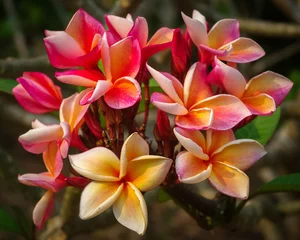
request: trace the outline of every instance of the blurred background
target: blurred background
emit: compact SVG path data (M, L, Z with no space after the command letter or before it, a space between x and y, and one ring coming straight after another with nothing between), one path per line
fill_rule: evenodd
M262 46L266 52L266 56L255 62L238 67L248 79L266 70L271 70L286 76L294 82L294 86L286 101L282 104L280 122L272 138L266 146L268 154L246 173L250 176L251 192L263 183L283 174L300 172L300 23L300 0L119 0L0 0L0 81L6 82L8 91L15 85L15 79L22 75L23 71L40 71L46 73L54 79L54 69L48 62L43 42L44 30L64 30L72 16L79 8L83 8L90 14L102 22L106 13L125 17L129 11L134 17L143 16L148 20L150 36L159 28L165 26L172 28L184 28L180 11L190 16L195 8L206 16L210 27L219 20L225 18L234 18L240 21L241 36L252 38ZM157 199L158 190L146 194L149 216L149 224L146 234L141 237L118 224L109 210L92 220L82 221L78 219L78 199L79 193L65 205L64 199L68 197L68 193L62 192L56 196L56 209L52 219L36 234L31 222L32 210L44 191L19 184L16 175L27 173L38 173L45 170L41 156L27 153L17 141L19 135L29 130L31 121L37 118L46 123L54 122L55 118L51 115L39 116L28 113L21 108L11 94L0 91L0 239L34 239L52 239L103 239L107 240L118 239L160 239L164 240L185 239L253 239L260 240L300 239L300 195L286 193L263 195L250 202L246 218L232 223L227 226L209 231L202 230L193 219L171 200ZM170 52L166 51L154 57L150 60L160 69L169 69ZM192 188L208 198L214 198L215 192L206 181ZM64 97L67 97L72 89L63 86Z

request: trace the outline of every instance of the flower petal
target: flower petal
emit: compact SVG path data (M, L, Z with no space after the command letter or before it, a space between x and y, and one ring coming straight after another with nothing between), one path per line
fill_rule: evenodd
M62 157L59 150L58 145L59 144L55 141L48 143L48 147L46 151L44 152L43 153L43 159L46 167L49 173L55 178L60 174L63 167L63 164Z
M252 40L248 38L239 38L234 41L223 46L222 48L226 48L229 46L227 45L232 45L232 50L230 54L226 56L220 56L219 59L226 61L238 63L246 63L254 61L260 58L265 55L264 51L257 43Z
M200 13L199 11L195 10L193 10L192 14L192 18L199 21L205 26L206 26L206 20L205 16Z
M166 95L162 93L154 92L151 96L151 103L159 109L171 114L176 115L184 115L188 113L187 109L182 105L173 101L173 100Z
M201 182L208 178L210 176L212 168L212 165L207 162L203 161L192 154L192 153L184 151L178 154L176 158L175 163L176 172L180 181L184 183L192 184Z
M134 159L128 163L127 168L126 180L136 186L141 191L149 191L155 188L161 184L164 180L172 164L172 160L168 158L159 156L149 155L145 155Z
M82 153L74 155L69 155L70 162L72 166L75 170L77 172L83 176L96 181L114 182L119 180L120 162L117 156L110 150L104 147L96 147Z
M174 29L166 28L168 27L164 27L159 29L158 29L151 38L147 44L147 46L156 45L162 45L160 44L170 43L172 41Z
M104 99L108 106L115 109L122 109L127 108L133 106L136 102L140 100L141 96L141 89L139 83L134 79L130 77L122 77L115 81L113 85L109 90L107 93L105 93Z
M198 130L190 130L177 127L175 127L173 131L176 137L180 143L185 149L198 158L202 159L203 160L207 160L209 159L208 155L204 153L206 151L205 140L203 134Z
M141 49L146 46L148 38L148 25L146 19L142 17L137 17L135 21L133 26L128 34L128 36L132 36L133 38L138 40L139 44Z
M104 182L95 182L93 181L86 186L83 191L81 196L80 205L80 212L79 214L80 218L86 220L94 217L100 214L106 210L111 206L112 206L117 199L120 195L123 189L123 184L118 183Z
M53 211L54 207L54 192L48 191L42 196L42 197L36 205L33 211L33 221L35 225L37 228L38 229L42 228L42 227L44 223L51 215Z
M208 34L208 38L209 46L212 48L218 49L224 45L233 41L240 37L239 24L238 20L232 19L225 19L218 21L211 29Z
M204 130L210 128L214 120L214 112L212 109L208 108L201 108L197 109L194 109L187 114L186 115L176 116L175 121L176 125L183 128L189 129L200 130Z
M106 15L105 18L106 23L110 31L115 35L117 34L120 38L124 38L127 37L130 30L133 26L134 25L133 22L125 18L120 17L112 15Z
M242 139L238 140L232 141L224 145L218 149L212 154L211 159L212 162L216 161L224 163L237 168L243 171L247 170L250 167L258 160L262 157L267 153L262 145L256 141L248 139Z
M208 108L213 110L214 115L213 122L210 128L217 130L225 130L233 128L233 127L247 116L251 115L251 113L243 103L237 98L233 96L225 94L221 94L206 99L196 104L192 107L195 112L197 108L201 109L202 108Z
M269 115L276 111L276 105L274 99L270 96L266 94L260 94L252 97L244 97L241 99L251 112L252 114L257 115Z
M233 132L231 129L223 131L209 130L206 131L206 139L207 153L210 155L216 151L218 149L224 145L230 142L235 140L235 137Z
M293 82L281 75L270 71L267 71L253 78L248 82L244 97L248 97L257 95L261 93L263 93L267 94L273 98L276 104L276 106L279 106L287 95L293 85Z
M185 23L189 34L193 42L198 48L200 44L208 45L208 37L206 27L207 26L200 21L196 19L193 19L182 13L182 17Z
M149 146L147 142L136 132L130 135L125 141L123 145L121 150L120 161L120 173L119 178L121 178L125 176L127 171L127 166L128 162L134 159L145 155L149 155Z
M141 235L145 233L148 221L147 210L146 204L142 194L134 185L129 182L127 182L121 194L117 200L113 205L113 211L116 218L121 224L130 229L136 232Z
M249 192L249 179L247 175L245 173L234 167L221 162L213 162L213 167L209 180L214 187L219 191L224 194L228 195L232 197L243 199L247 199Z
M113 84L109 81L105 80L99 80L96 85L94 90L91 90L84 95L81 99L80 101L80 105L85 105L94 102L107 93L113 88Z

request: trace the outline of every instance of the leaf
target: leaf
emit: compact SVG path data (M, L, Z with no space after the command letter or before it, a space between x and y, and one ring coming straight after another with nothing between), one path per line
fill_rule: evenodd
M12 89L19 83L16 80L12 79L0 79L0 91L5 92L11 94L12 94Z
M105 73L104 70L102 59L101 58L98 62L98 67L103 74Z
M170 195L165 191L161 188L160 188L158 192L158 197L157 195L158 201L162 203L167 201L171 199Z
M277 108L276 112L269 116L259 116L251 122L242 128L237 131L236 131L235 135L237 139L242 139L246 138L249 139L253 139L257 141L263 145L265 145L271 137L277 126L280 118L280 108Z
M288 78L292 80L294 83L294 84L288 95L287 94L286 100L293 100L297 98L298 90L300 87L300 70L295 69L293 70L289 73L289 77Z

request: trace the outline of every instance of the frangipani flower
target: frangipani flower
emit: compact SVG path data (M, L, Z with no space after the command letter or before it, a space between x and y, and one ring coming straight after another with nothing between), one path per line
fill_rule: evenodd
M133 38L138 40L141 50L142 59L141 60L141 65L143 65L150 57L156 53L161 51L171 46L172 39L174 30L166 27L161 28L153 35L151 39L147 42L148 38L148 25L146 19L142 17L137 17L134 23L130 14L128 14L126 18L124 18L112 15L106 15L105 18L110 33L116 41L123 39L131 35Z
M163 73L159 72L147 65L148 70L166 94L156 92L152 94L151 99L152 104L164 111L171 114L176 115L175 122L178 126L189 129L206 129L211 128L217 130L226 130L232 128L243 119L252 114L243 103L239 99L234 96L223 94L214 96L210 86L205 82L206 78L206 65L199 63L195 63L189 70L185 78L183 86L175 77L167 73Z
M127 108L135 104L141 97L141 89L139 83L134 78L137 74L140 68L140 64L141 54L138 42L131 37L124 38L110 47L107 41L107 36L105 33L103 37L102 56L102 61L105 74L105 78L100 71L92 70L71 70L56 74L57 79L63 82L75 85L88 87L89 89L80 101L80 104L87 104L95 101L103 95L105 101L111 108L118 109L122 109Z
M209 62L215 56L222 60L231 62L240 63L245 63L253 61L258 59L265 54L264 50L255 42L248 38L241 38L239 30L239 21L232 19L227 19L221 20L214 25L207 34L206 20L204 16L197 11L195 9L193 12L192 19L183 13L182 14L183 19L187 27L187 29L192 40L198 49L201 57L201 62Z
M54 85L53 81L46 75L42 73L38 72L24 72L22 77L21 77L16 80L20 83L15 87L13 88L12 92L19 103L24 109L31 113L40 114L53 111L58 110L62 101L62 96L61 92L60 87Z
M147 211L146 204L141 191L148 191L154 189L163 181L167 174L172 163L172 160L164 157L149 155L149 147L146 141L135 132L127 138L122 148L120 160L111 150L103 147L97 147L76 155L69 156L72 167L80 174L92 180L85 188L82 193L80 205L80 218L87 219L97 216L111 206L113 206L113 211L116 218L121 224L141 235L145 232L147 225Z
M189 130L176 127L174 129L174 133L178 140L187 151L180 152L177 156L175 162L176 171L179 179L181 182L191 184L198 183L208 178L210 182L216 189L224 194L234 197L244 199L248 197L249 185L249 180L247 175L243 172L253 165L256 161L266 154L266 152L261 144L253 140L245 139L235 140L235 138L232 130L218 131L210 130L206 131L206 140L200 131L194 130Z
M26 174L18 176L18 180L22 183L29 186L38 186L48 191L42 196L42 197L36 205L33 211L33 222L39 230L43 225L46 220L50 217L52 212L54 208L54 193L59 191L68 185L65 180L65 176L61 175L54 177L48 172L38 174Z
M217 85L228 93L240 98L243 103L248 107L252 114L257 115L270 115L275 111L277 106L279 106L287 95L293 85L293 82L281 75L270 71L265 72L259 75L254 77L247 83L245 79L241 73L236 69L227 65L216 58L215 59L215 66L209 75L207 79L208 83Z
M68 68L82 66L80 67L91 68L97 67L98 62L101 57L101 38L105 31L104 26L83 10L79 9L74 15L67 27L65 31L45 31L46 37L44 40L49 59L52 65L57 68Z
M72 133L79 123L80 124L83 117L89 106L90 105L80 106L79 102L84 92L80 94L77 93L68 98L63 100L60 109L60 124L46 125L43 124L36 119L32 124L32 129L27 132L19 137L19 141L26 150L32 153L38 154L43 153L43 158L46 166L50 174L51 174L55 177L59 175L63 167L62 158L65 158L67 156L68 150L71 140Z

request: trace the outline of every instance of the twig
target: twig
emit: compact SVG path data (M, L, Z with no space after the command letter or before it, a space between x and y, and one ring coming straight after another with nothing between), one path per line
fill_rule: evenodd
M16 48L20 57L28 57L29 53L27 47L25 38L20 26L16 10L14 5L13 0L4 0L4 6L8 17L12 28L13 30L13 37L15 45Z

